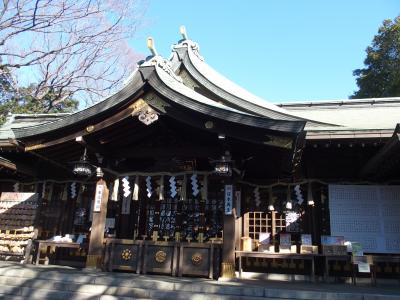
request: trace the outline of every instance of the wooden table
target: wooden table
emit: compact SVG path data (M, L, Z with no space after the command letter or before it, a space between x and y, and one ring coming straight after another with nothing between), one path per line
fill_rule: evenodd
M324 281L327 282L329 277L329 261L343 261L347 262L351 264L352 271L351 277L353 285L356 285L357 277L357 262L360 260L365 260L365 262L369 263L371 270L371 284L376 285L376 273L377 263L396 263L400 264L400 256L386 255L367 255L360 257L353 257L350 255L322 255L325 261L324 274Z
M339 261L352 262L352 256L350 255L327 255L323 254L322 257L323 255L325 263L324 272L324 281L327 282L328 282L329 276L329 261ZM354 284L354 277L352 274L352 280Z
M376 285L376 280L377 282L376 275L377 263L392 263L399 264L400 266L400 256L396 255L366 255L366 256L371 258L368 259L372 262L371 269L371 280L373 285ZM399 279L400 279L400 273L396 274Z
M320 255L316 254L303 254L289 253L285 254L281 253L272 253L252 251L235 251L236 257L238 258L239 262L239 278L243 277L242 276L242 257L250 257L268 259L277 259L300 260L309 260L311 263L311 268L310 275L311 281L315 282L315 263L314 258Z
M48 247L63 248L70 248L77 249L81 248L81 244L73 242L61 242L51 241L41 240L37 240L36 243L38 244L37 251L36 261L36 265L38 265L40 260L40 250L45 247L46 247L46 256L47 258L48 248Z

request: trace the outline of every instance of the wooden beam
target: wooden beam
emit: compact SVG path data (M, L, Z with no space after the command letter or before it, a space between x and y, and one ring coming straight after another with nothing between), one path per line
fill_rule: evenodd
M192 146L178 147L169 146L165 147L133 147L126 149L121 150L117 150L112 153L112 156L116 157L131 158L158 157L188 156L193 157L219 157L223 153L221 148L217 147Z
M157 131L157 124L152 124L152 126L147 127L143 128L144 125L141 123L137 123L138 126L127 126L127 125L119 127L112 131L107 133L106 135L98 139L98 140L101 145L105 145L109 144L118 145L118 147L132 143L132 141L136 141L145 137Z
M75 141L80 144L87 148L90 151L94 153L97 153L103 156L103 159L108 156L109 156L109 154L104 148L104 147L98 144L97 144L94 146L87 142L88 141L81 136L77 137L76 137ZM113 176L117 176L120 174L119 173L109 168L108 168L101 166L102 170L112 175Z
M392 161L398 154L400 147L400 132L399 134L400 128L396 127L395 133L393 134L391 139L367 162L360 172L360 177L365 178L370 176L375 178L380 176L383 174L378 170L383 170L385 166L387 167L388 162Z
M112 125L122 120L131 116L135 111L136 107L136 103L142 99L140 99L121 111L106 119L98 123L86 126L85 128L71 134L64 136L61 138L55 139L45 142L34 144L27 145L25 148L25 151L28 152L48 147L64 143L68 141L74 140L76 137L89 135L99 131Z
M16 164L4 158L0 157L0 166L10 170L13 171L17 171L17 167Z
M67 173L71 173L72 171L71 169L64 165L48 158L38 153L31 151L29 153L55 166L65 170L69 172ZM15 140L9 142L13 143L16 147L16 148L21 150L25 151L25 147Z

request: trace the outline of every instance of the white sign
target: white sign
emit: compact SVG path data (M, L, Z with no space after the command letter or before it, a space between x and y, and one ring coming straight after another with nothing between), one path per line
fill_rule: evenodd
M129 195L130 195L129 193L128 197L123 197L121 210L121 214L127 215L125 214L130 214L130 203L131 201Z
M359 262L357 263L358 267L358 272L363 273L370 273L370 266L368 262Z
M225 185L225 215L230 215L232 214L233 202L233 186L231 185Z
M362 246L364 252L375 253L400 253L400 186L358 185L329 185L329 203L331 235L344 236L345 241L358 241Z
M100 184L96 186L96 191L94 204L93 211L96 212L100 212L101 208L101 205L104 188L104 185Z
M106 228L115 228L115 218L106 218L105 225Z
M263 245L269 245L270 243L270 233L260 232L259 235L259 243Z
M2 192L0 197L0 201L13 201L17 202L32 201L37 201L38 197L38 195L37 193L33 193L13 192Z

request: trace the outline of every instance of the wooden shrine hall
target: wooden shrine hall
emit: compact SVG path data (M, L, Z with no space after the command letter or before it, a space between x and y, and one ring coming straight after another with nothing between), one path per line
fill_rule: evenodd
M120 91L88 108L72 114L12 115L0 129L0 210L0 254L4 259L23 258L26 262L70 264L74 266L145 273L168 274L173 276L234 277L236 271L247 271L312 274L346 273L352 260L347 243L361 244L365 253L382 258L382 265L368 261L374 266L373 271L388 276L399 268L396 254L400 253L400 229L396 220L400 215L398 178L399 148L397 121L400 115L400 98L299 103L275 105L257 97L228 80L211 68L200 54L198 44L190 40L182 26L182 39L174 45L169 60L157 54L152 38L147 39L151 55L141 62ZM375 223L370 220L380 205L387 214ZM340 256L336 262L328 258Z

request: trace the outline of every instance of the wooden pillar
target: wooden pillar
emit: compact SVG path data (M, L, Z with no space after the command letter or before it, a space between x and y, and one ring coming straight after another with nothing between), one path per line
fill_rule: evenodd
M131 204L132 200L131 199L132 195L130 193L127 197L123 196L121 208L119 213L120 215L120 228L119 237L123 238L124 239L131 239L133 235L132 228L133 230L133 226L131 226L131 221L133 218L133 216L131 216L132 211L131 208Z
M180 199L177 200L176 209L176 213L175 232L175 240L176 242L180 242L182 237L181 238L182 220L182 209L184 200Z
M159 229L160 227L160 220L161 204L161 200L157 199L155 201L154 211L153 224L153 228L151 234L152 239L154 242L158 241L158 240L160 233Z
M222 278L235 278L235 224L236 212L233 206L234 192L233 185L227 184L225 187L225 207L223 221L223 236L222 259L221 274ZM231 213L228 213L230 209ZM229 201L231 202L229 205Z
M99 268L102 257L103 249L103 245L105 224L107 211L107 205L109 192L105 181L101 178L97 181L96 188L95 196L93 211L93 216L91 229L89 246L86 264L86 268Z

